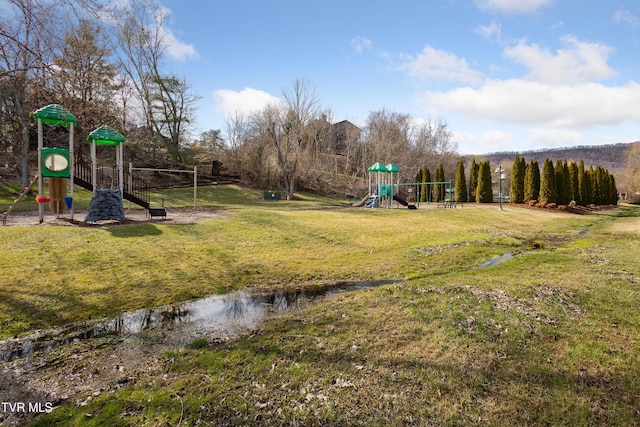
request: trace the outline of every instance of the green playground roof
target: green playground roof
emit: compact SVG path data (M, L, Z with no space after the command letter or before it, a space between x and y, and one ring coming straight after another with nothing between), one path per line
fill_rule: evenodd
M367 170L370 172L389 172L389 171L386 166L379 162L376 162L376 163L370 166Z
M77 118L63 107L57 104L51 104L35 111L33 114L34 119L40 119L42 123L46 124L62 126L67 126L71 123L77 124Z
M121 134L111 127L106 125L102 125L90 133L87 138L87 142L95 141L96 144L101 145L111 145L116 146L125 141L125 137Z
M397 173L401 172L401 169L397 166L395 164L389 163L391 164L386 165L386 170L387 168L388 172Z

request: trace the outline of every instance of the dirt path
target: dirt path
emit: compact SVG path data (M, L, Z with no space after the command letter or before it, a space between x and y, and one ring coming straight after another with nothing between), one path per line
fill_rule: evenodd
M38 211L28 212L12 212L6 219L6 226L47 225L72 226L89 226L117 224L157 223L162 224L185 224L194 223L209 219L221 219L227 217L228 215L223 208L219 208L203 207L204 208L167 208L167 215L166 219L158 218L151 219L145 210L138 209L127 211L125 208L125 221L101 221L97 223L85 223L83 219L87 216L87 211L74 211L74 221L71 221L69 212L62 213L59 218L50 212L45 212L43 224L39 224Z

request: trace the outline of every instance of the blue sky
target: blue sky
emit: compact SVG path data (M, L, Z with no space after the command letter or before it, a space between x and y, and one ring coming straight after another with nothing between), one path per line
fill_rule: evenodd
M328 0L311 2L300 0L246 0L224 1L194 0L162 0L168 14L165 30L169 42L167 68L188 80L200 98L198 109L198 130L225 129L225 121L235 111L248 114L278 96L297 79L306 79L316 91L322 105L332 111L335 122L346 119L362 126L369 112L384 108L419 119L446 120L461 154L479 154L498 151L518 151L579 145L594 145L640 141L640 3L636 0L455 0L427 1Z

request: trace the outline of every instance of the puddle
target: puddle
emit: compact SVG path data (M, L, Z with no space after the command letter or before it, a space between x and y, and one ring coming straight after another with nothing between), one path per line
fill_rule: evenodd
M27 357L37 351L49 352L58 347L92 338L110 335L127 336L138 334L148 330L169 329L178 325L196 329L214 330L223 336L232 336L255 327L270 314L298 309L320 298L336 292L369 288L397 283L397 279L369 282L336 282L313 284L296 287L279 288L273 291L253 289L234 292L223 295L217 295L184 303L127 313L110 320L96 324L80 324L32 335L25 338L0 341L0 360L6 362Z
M498 266L503 264L512 259L513 257L512 253L508 252L502 255L493 257L487 260L478 267L478 269L487 269L489 268Z

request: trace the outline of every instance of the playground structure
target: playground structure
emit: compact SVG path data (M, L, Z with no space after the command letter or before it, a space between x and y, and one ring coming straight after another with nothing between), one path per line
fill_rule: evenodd
M91 145L91 160L86 159L74 153L74 130L77 123L76 117L60 105L52 104L34 111L33 116L38 128L38 172L31 183L21 191L20 195L6 211L2 213L2 221L5 226L8 215L30 190L33 185L38 181L38 193L35 199L38 203L38 215L40 224L44 221L44 204L48 202L50 211L58 217L69 208L71 222L74 218L74 189L76 185L92 191L91 206L85 222L101 220L124 220L122 200L126 199L146 209L149 215L167 217L164 208L150 208L150 184L139 177L133 176L130 170L126 181L123 168L123 144L126 138L109 126L101 126L89 134L87 140ZM53 147L44 147L44 124L69 128L69 138L68 149ZM96 145L114 146L116 150L115 167L99 167L97 162ZM92 214L92 207L105 191L109 193L109 205L100 207ZM47 178L49 193L48 198L44 193L44 182ZM105 169L111 169L111 176L105 173Z
M60 105L53 104L34 111L33 117L37 121L38 133L38 195L35 200L39 203L39 222L42 223L44 219L44 203L48 202L51 210L59 216L65 209L65 205L69 207L72 221L74 214L73 200L74 184L73 162L74 152L74 128L77 122L76 117ZM69 127L69 149L53 148L44 148L43 124L58 126ZM44 176L49 179L49 197L44 197ZM70 194L68 198L66 197L67 179L69 180Z
M351 205L355 207L379 208L393 208L394 202L410 209L416 209L420 206L421 200L421 192L425 193L424 202L429 204L433 202L431 195L435 186L439 186L441 195L445 195L440 200L436 200L436 206L449 207L456 207L456 202L453 196L453 181L419 183L400 183L400 168L393 164L384 165L378 161L367 169L369 182L368 187L368 193L358 202Z
M123 156L123 145L125 138L111 127L103 125L93 131L88 135L87 140L91 145L92 193L92 198L88 214L85 219L85 222L93 222L101 220L125 220L122 200L124 191ZM111 187L117 186L117 190L109 189L98 189L98 176L96 145L113 146L116 148L115 153L115 164Z

